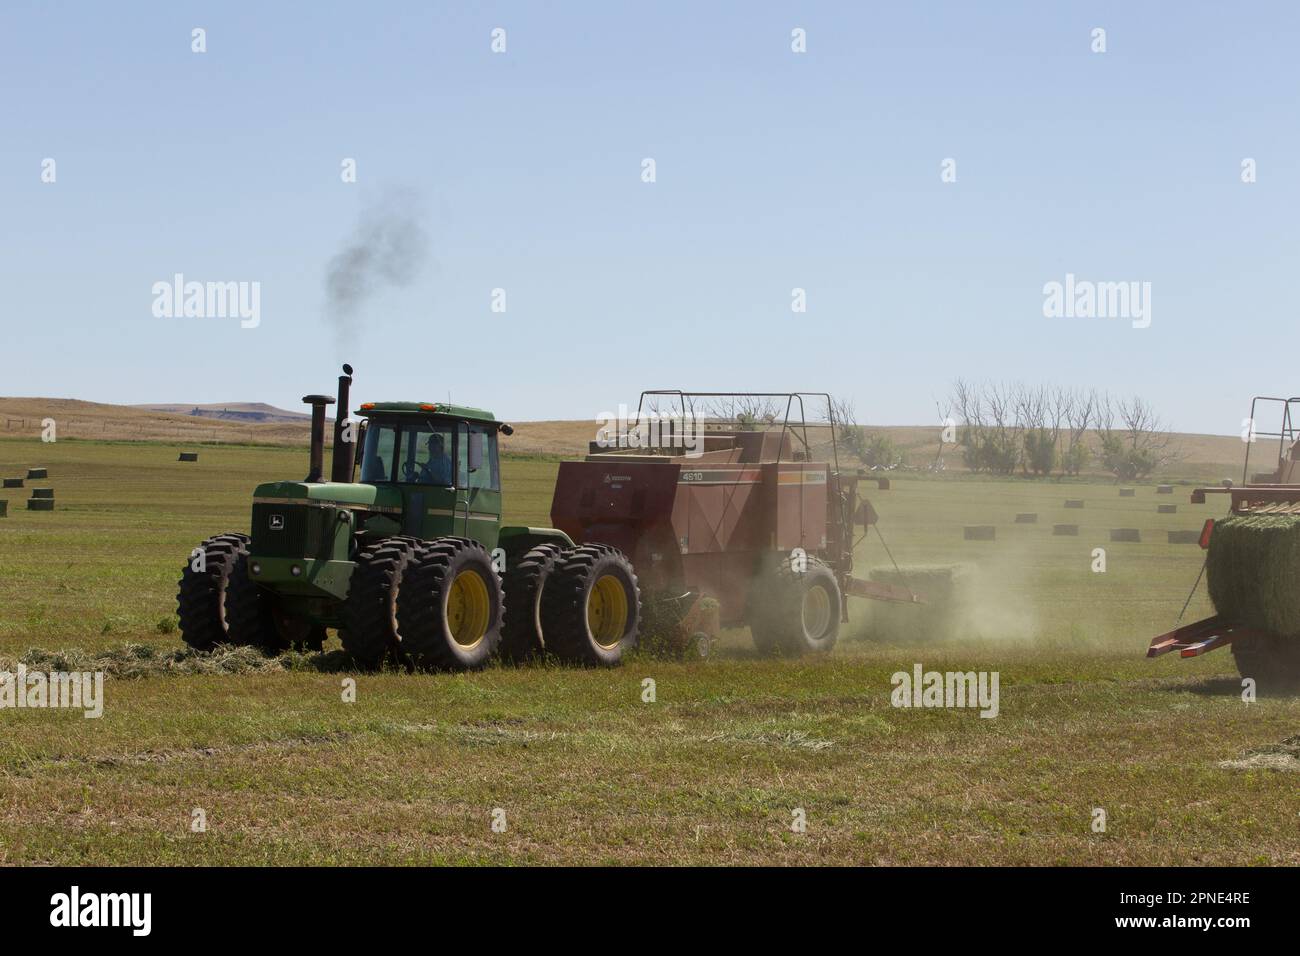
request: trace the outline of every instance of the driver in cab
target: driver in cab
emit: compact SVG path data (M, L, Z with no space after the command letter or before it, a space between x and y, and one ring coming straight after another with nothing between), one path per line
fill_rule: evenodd
M450 487L453 483L453 470L451 458L445 453L445 440L441 434L433 433L426 442L429 454L428 460L421 466L419 473L419 483L444 487Z

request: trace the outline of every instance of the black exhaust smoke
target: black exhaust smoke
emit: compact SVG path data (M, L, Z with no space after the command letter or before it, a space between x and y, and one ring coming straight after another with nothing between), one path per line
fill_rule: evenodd
M353 477L355 457L355 445L354 436L346 427L348 422L350 387L353 369L347 363L342 367L345 374L338 377L338 395L334 427L334 436L331 481L350 483Z
M305 481L314 483L323 481L323 466L325 415L326 406L334 404L334 398L327 395L309 395L303 397L302 401L312 406L310 458L310 471Z

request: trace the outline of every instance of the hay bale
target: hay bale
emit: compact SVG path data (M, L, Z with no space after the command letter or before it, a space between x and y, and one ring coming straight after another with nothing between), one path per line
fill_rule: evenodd
M1135 497L1136 489L1132 488L1119 488L1119 497Z
M890 479L884 477L876 479L879 490L890 490L891 485L890 483Z
M8 501L4 499L0 499L0 517L7 517Z
M3 488L20 488L24 487L24 478L3 478Z
M1162 484L1157 486L1156 491L1157 494L1173 494L1173 486L1168 484Z
M1118 528L1110 530L1110 540L1113 542L1140 542L1140 533L1139 529L1131 528Z
M1079 526L1076 524L1055 524L1053 527L1053 536L1077 536L1079 533Z
M53 511L55 502L53 498L31 498L27 500L27 510L32 511Z
M178 461L183 462L198 462L198 453L188 452L181 452L179 455Z
M994 540L996 532L995 526L989 525L983 525L981 526L966 526L964 529L964 536L965 540Z
M1037 513L1017 513L1015 517L1015 523L1020 524L1036 524L1038 521L1038 517Z
M27 472L26 479L43 479L48 478L48 470L43 467L38 467L34 468L30 468Z
M1207 587L1216 611L1225 618L1280 635L1300 639L1300 588L1296 585L1300 572L1300 515L1241 515L1220 519L1215 524L1207 557Z
M1157 507L1157 513L1162 514L1173 514L1177 512L1177 504L1159 504Z
M1063 506L1068 509L1080 509L1084 508L1084 500L1080 499L1066 499Z
M1195 544L1199 543L1200 537L1200 531L1196 530L1172 530L1168 532L1168 544Z
M31 498L38 499L54 499L54 488L33 488L31 491Z
M871 569L868 576L870 580L909 588L922 597L924 604L903 604L879 601L862 602L866 605L869 634L874 639L901 642L915 642L950 638L961 635L967 616L963 611L972 583L962 566L927 566L879 567Z

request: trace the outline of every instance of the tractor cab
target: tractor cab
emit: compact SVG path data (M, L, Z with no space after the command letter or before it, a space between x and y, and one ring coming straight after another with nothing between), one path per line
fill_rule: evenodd
M497 544L502 504L497 434L510 427L497 421L490 412L470 407L424 403L390 402L363 404L357 412L364 417L359 444L360 482L375 487L400 513L377 513L364 528L377 534L405 534L425 539L448 535L472 538L492 550Z

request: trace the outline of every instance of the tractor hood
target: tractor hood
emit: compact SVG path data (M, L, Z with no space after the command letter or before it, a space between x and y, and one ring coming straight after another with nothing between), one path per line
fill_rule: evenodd
M381 510L387 508L402 508L402 493L397 487L357 483L280 481L259 484L253 493L256 500L273 500L284 503L313 503L351 505L363 509Z

